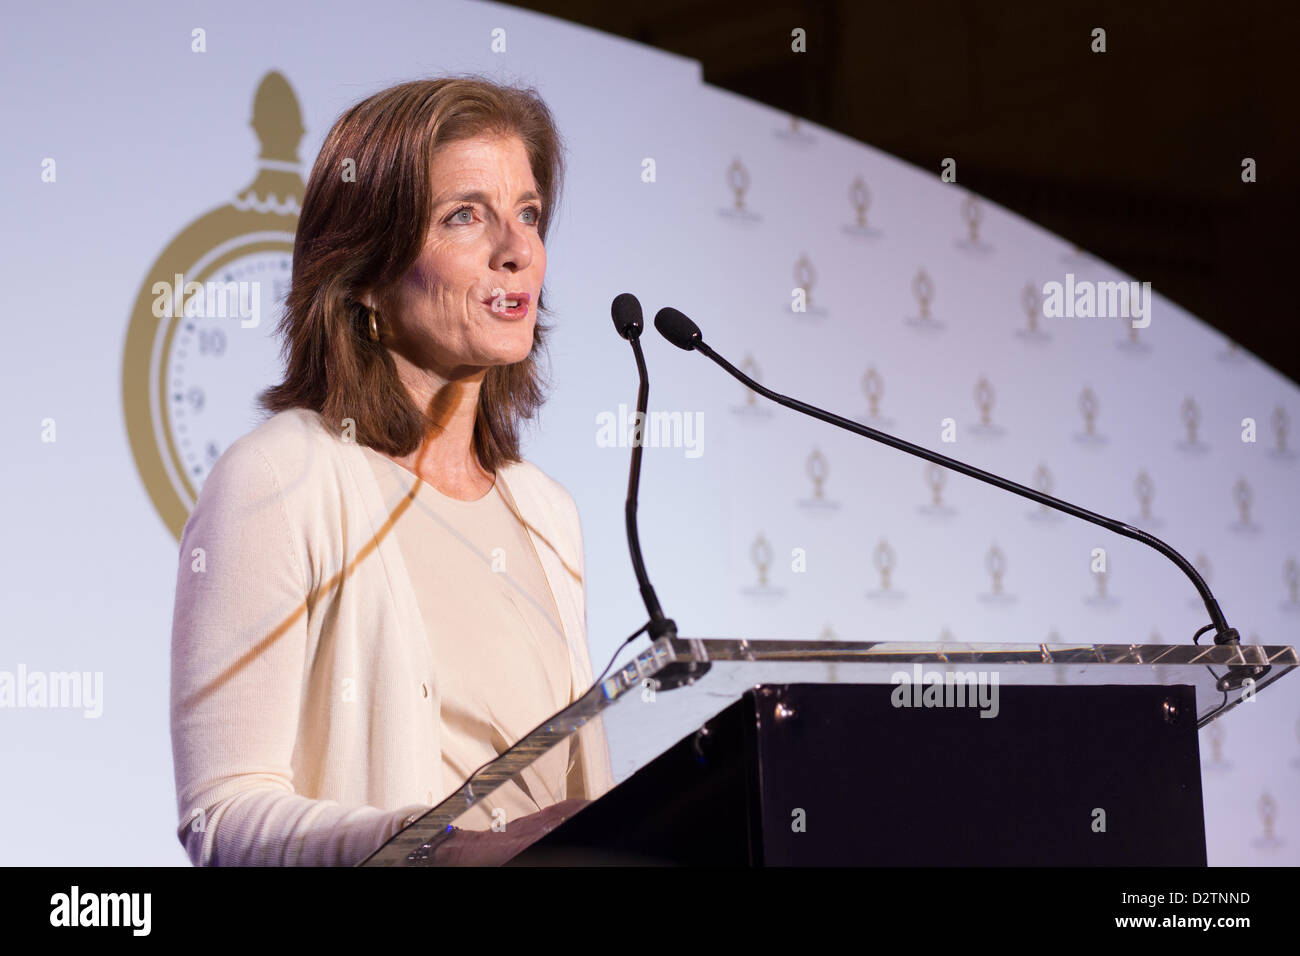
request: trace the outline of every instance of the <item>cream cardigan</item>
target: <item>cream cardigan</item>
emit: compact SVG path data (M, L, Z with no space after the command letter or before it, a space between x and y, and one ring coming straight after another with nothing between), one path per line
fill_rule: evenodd
M462 782L442 779L439 734L439 670L379 485L361 447L332 434L315 411L296 409L277 414L234 443L213 466L182 535L172 628L171 665L171 726L181 842L195 865L348 865L357 863ZM577 507L566 489L526 460L497 469L525 520L556 602L569 650L574 685L584 691L594 680L587 646L582 535ZM584 790L594 797L612 785L607 744L597 722L579 733Z

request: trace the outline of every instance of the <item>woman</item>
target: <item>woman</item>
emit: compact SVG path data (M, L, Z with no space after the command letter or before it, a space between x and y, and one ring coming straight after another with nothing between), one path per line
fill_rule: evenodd
M520 456L518 428L544 401L537 362L548 328L541 324L545 239L563 176L562 145L548 109L536 94L463 77L405 83L372 96L342 114L326 139L307 184L294 247L292 283L279 331L284 338L286 378L258 399L271 418L228 448L209 474L182 537L172 637L172 734L182 842L195 865L354 864L456 789L474 770L586 691L593 677L586 642L581 528L575 502L563 487ZM605 739L594 723L501 790L476 815L472 831L454 834L443 850L451 860L496 861L611 784ZM488 829L504 821L506 840Z

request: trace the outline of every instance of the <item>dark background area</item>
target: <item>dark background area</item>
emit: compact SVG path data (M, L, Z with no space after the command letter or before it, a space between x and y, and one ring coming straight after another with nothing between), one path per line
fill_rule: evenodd
M512 3L701 61L706 81L838 131L938 174L943 157L955 157L959 184L1016 212L1113 264L1236 340L1293 379L1300 382L1300 315L1290 285L1300 231L1297 92L1300 55L1300 3L1210 3L1168 0L1003 2L831 0L780 3L731 0L661 0L629 7L596 0L535 0ZM791 30L806 29L807 53L791 52ZM1257 182L1241 182L1244 157L1257 160ZM1091 32L1105 28L1107 52L1093 54Z

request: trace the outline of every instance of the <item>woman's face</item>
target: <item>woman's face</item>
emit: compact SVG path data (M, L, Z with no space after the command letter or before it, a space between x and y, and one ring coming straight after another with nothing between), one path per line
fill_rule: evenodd
M388 302L378 305L383 342L416 366L434 371L445 380L464 377L489 366L511 364L524 360L532 348L537 302L545 273L546 255L538 229L541 200L523 143L517 136L475 138L447 144L435 154L431 174L433 205L430 227L422 252Z

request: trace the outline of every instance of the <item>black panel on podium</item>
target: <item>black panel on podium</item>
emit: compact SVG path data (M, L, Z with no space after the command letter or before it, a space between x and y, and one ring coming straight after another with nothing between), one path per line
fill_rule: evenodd
M1193 689L1189 687L1002 687L997 717L985 718L974 708L897 708L891 702L893 688L883 685L766 685L753 689L711 721L514 859L519 864L623 862L699 865L1110 865L1205 866L1206 854Z

